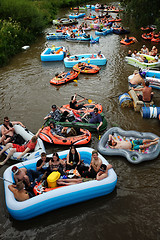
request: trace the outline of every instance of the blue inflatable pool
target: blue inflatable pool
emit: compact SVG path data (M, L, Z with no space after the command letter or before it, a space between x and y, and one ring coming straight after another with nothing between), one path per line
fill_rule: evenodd
M41 57L41 61L62 61L64 58L65 52L65 48L63 47L58 47L51 49L52 48L47 48L42 52ZM61 50L59 53L60 48Z
M8 188L9 183L6 181L4 181L5 196L6 205L8 210L12 217L18 220L26 220L53 210L66 206L84 201L94 198L106 195L112 192L116 185L117 180L117 176L113 168L108 170L108 177L100 181L95 180L84 182L78 184L57 188L48 192L38 195L27 200L22 202L19 202L15 199L13 194ZM91 156L93 149L84 147L85 148L76 148L80 154L82 160L83 159L86 164L90 164ZM20 168L24 165L27 169L31 169L36 170L36 165L37 159L32 159L34 160L27 161L22 164L19 163L15 165ZM13 174L11 170L13 166L11 166L5 170L3 177L9 181L13 182ZM66 150L58 153L61 159L65 158L70 150ZM104 157L99 154L99 156L104 164L108 165L108 163ZM51 157L51 155L48 156Z
M64 60L65 67L71 68L76 64L79 62L83 62L88 63L95 65L105 65L107 61L104 55L102 54L101 53L102 57L101 58L97 57L97 54L81 54L77 55L73 55L68 58L67 56Z

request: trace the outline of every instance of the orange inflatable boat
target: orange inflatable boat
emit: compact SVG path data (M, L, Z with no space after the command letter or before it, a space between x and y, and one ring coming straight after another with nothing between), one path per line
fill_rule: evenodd
M123 38L120 42L121 44L128 45L135 43L136 39L135 37L130 37L128 38L132 41L128 42L126 42Z
M100 104L90 103L85 104L83 105L87 108L77 110L70 108L69 104L65 105L64 105L59 109L63 112L68 110L71 111L75 114L81 114L85 113L89 112L88 113L93 111L95 107L98 108L98 113L102 113L102 105Z
M42 129L39 135L40 138L46 142L61 145L72 145L70 144L79 145L83 145L89 143L91 139L91 134L88 130L84 129L80 129L80 135L67 137L57 136L53 136L50 130L51 130L49 126L47 126Z
M77 71L81 73L89 74L93 74L98 73L101 68L96 65L89 64L87 63L83 63L83 65L79 67L78 64L77 64L73 66L73 70Z
M50 81L51 84L58 85L64 84L77 78L79 73L80 72L74 71L70 71L68 72L67 72L60 74L56 76L51 80Z

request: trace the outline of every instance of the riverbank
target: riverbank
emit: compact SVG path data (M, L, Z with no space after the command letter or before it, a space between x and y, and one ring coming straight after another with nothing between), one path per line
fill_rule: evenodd
M0 5L0 63L0 67L6 65L13 56L21 51L22 51L22 46L32 44L36 39L36 38L42 34L44 29L50 24L55 17L57 13L58 9L67 7L84 2L85 1L79 0L62 0L58 1L54 0L48 0L47 2L44 0L37 1L15 0L13 4L13 0L1 0Z

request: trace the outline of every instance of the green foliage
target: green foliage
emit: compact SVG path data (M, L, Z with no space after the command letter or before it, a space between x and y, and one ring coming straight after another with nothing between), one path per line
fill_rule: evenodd
M133 17L134 17L136 25L139 27L140 26L145 26L153 24L155 24L157 20L158 17L159 19L160 9L160 1L158 0L123 0L122 3L124 7L126 4L126 10L127 14L132 16Z
M63 7L72 6L76 4L77 5L85 0L58 0L60 1L54 0L0 0L0 66L6 64L9 58L20 51L22 46L27 44L27 45L32 43L38 35L40 35L48 24L52 22L52 19L54 19L58 8Z

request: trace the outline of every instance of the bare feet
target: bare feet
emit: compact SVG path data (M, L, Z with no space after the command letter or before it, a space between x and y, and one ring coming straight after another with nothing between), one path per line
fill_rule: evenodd
M5 163L5 161L1 161L3 162L0 162L0 166L3 166Z

